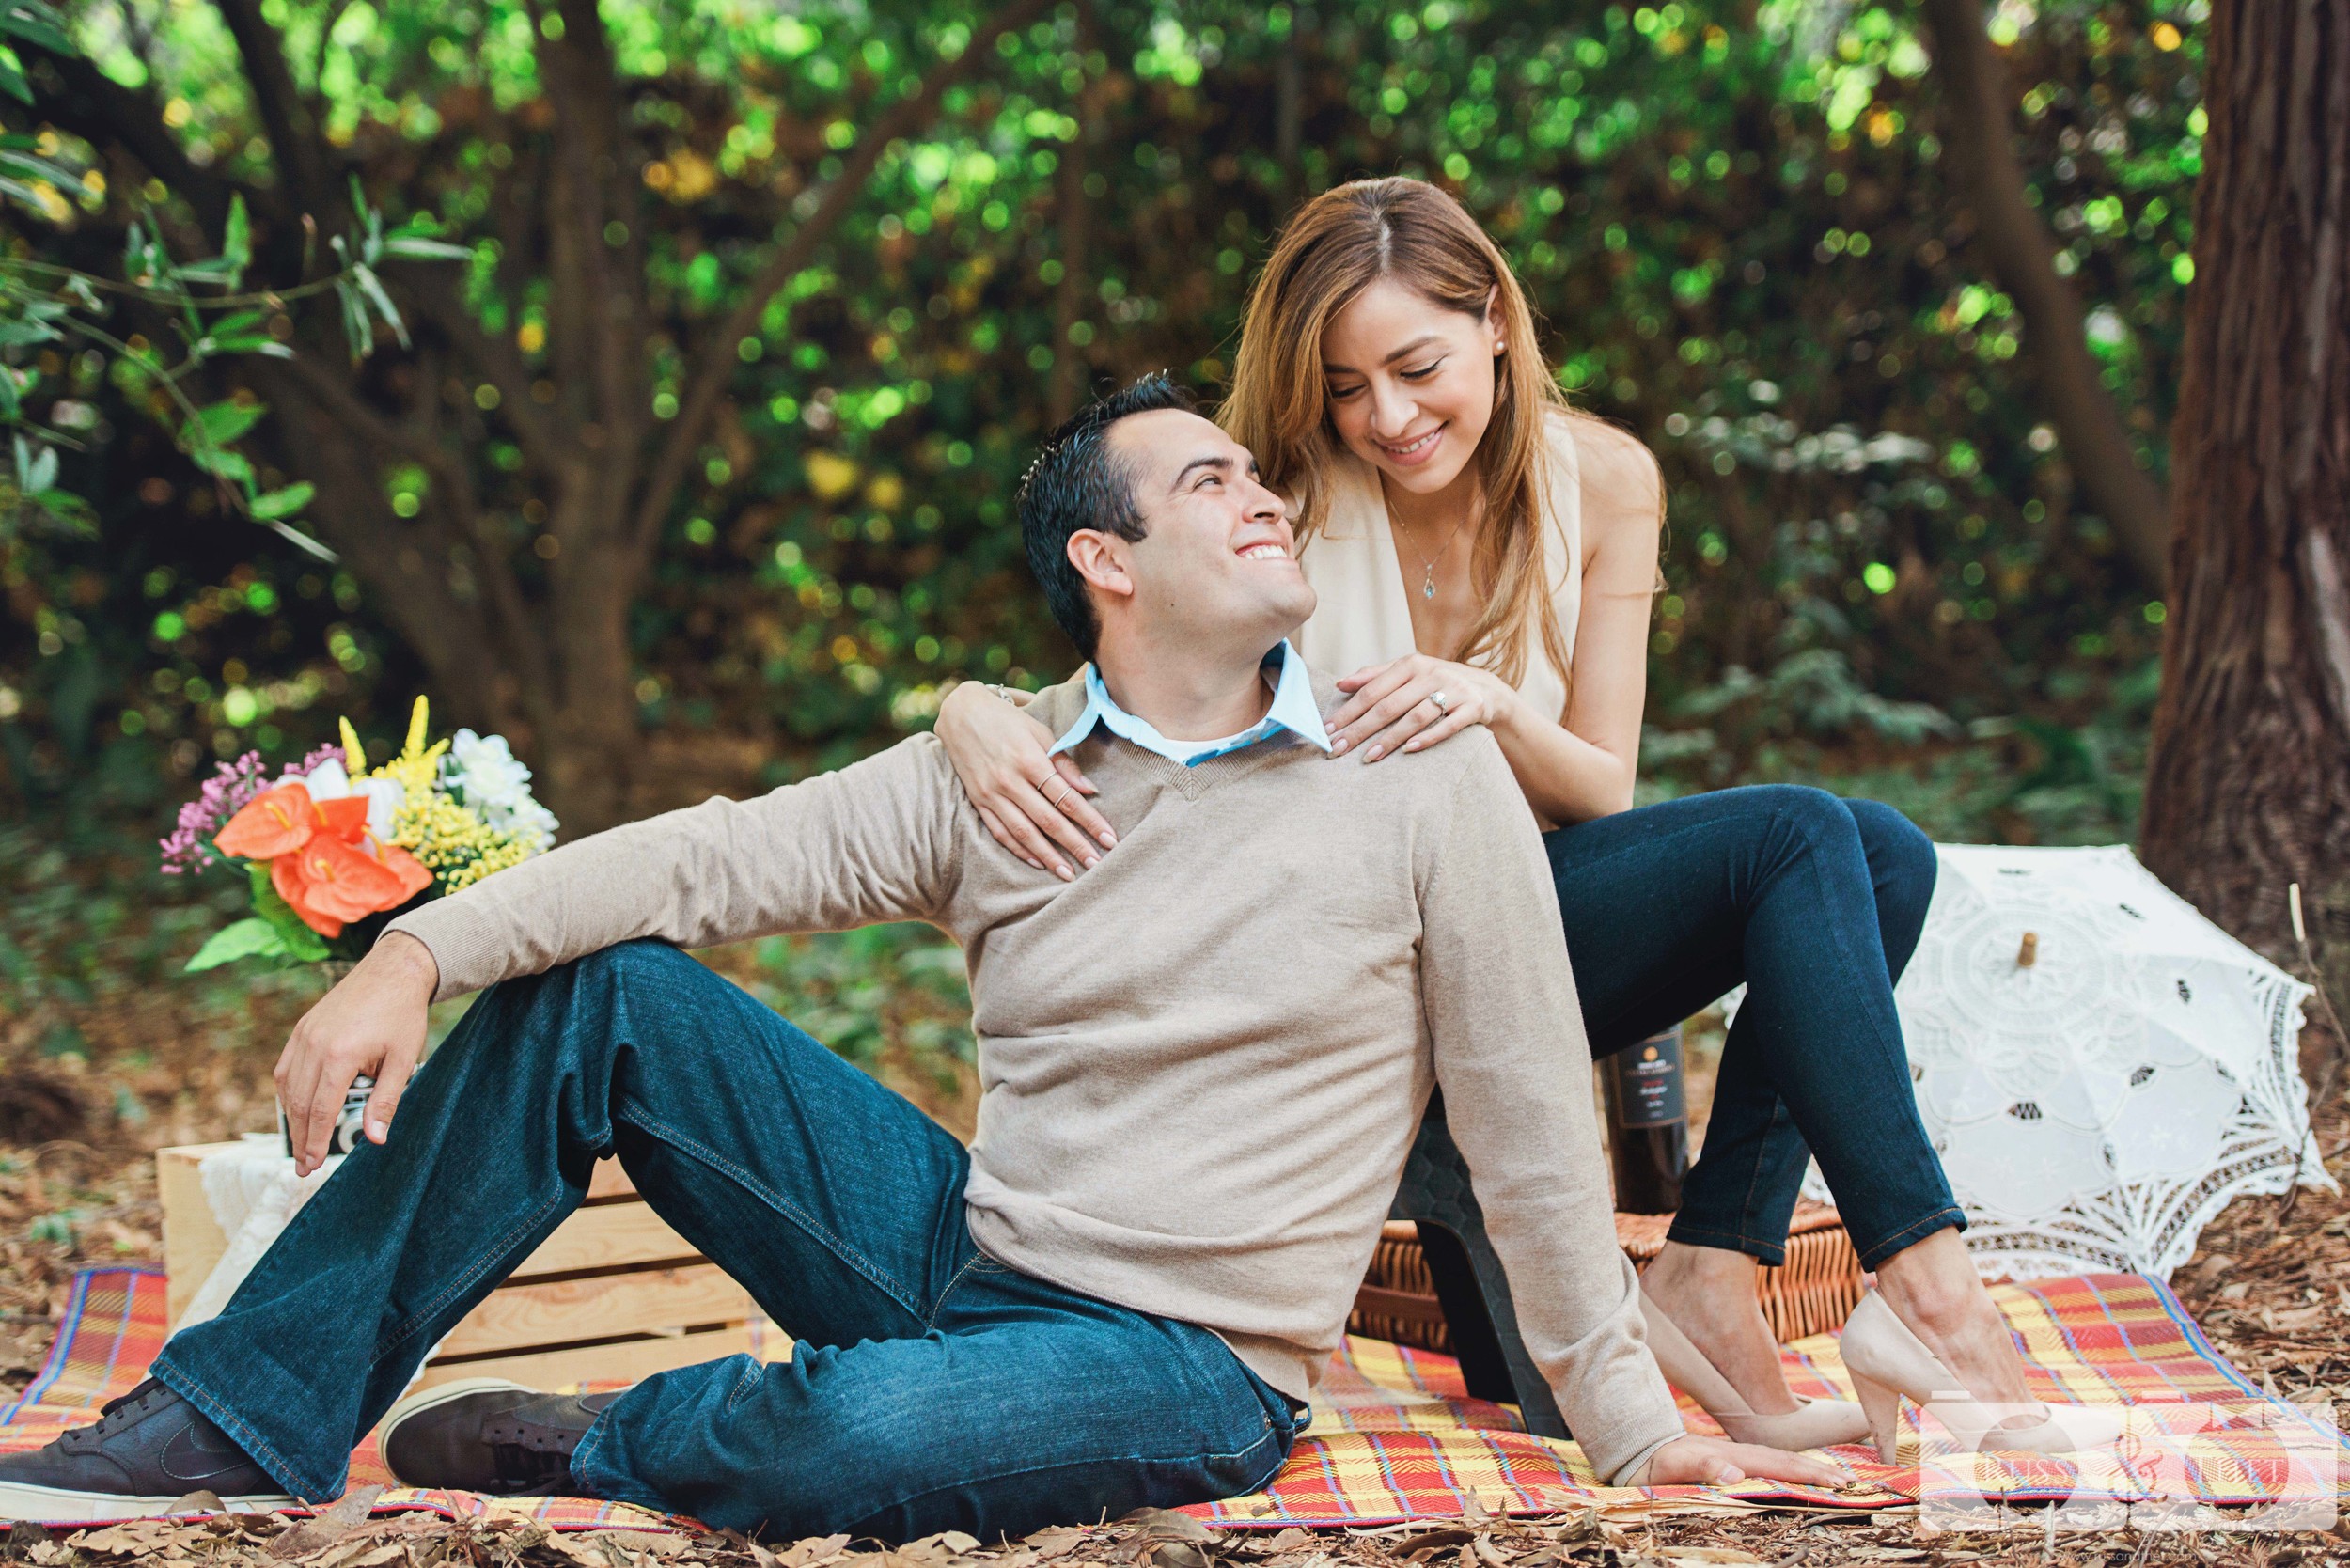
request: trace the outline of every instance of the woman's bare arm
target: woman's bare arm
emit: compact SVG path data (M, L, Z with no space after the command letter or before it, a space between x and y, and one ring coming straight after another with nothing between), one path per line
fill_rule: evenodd
M1611 814L1631 808L1645 697L1647 641L1657 572L1662 515L1662 483L1655 459L1635 436L1594 420L1578 420L1574 430L1580 459L1584 570L1567 713L1533 713L1522 700L1505 706L1493 721L1494 731L1531 808L1545 822L1567 823Z

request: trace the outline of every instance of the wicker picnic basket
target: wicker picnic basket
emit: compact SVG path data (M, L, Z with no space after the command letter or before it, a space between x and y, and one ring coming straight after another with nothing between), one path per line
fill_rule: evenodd
M1782 1342L1841 1328L1863 1291L1863 1275L1849 1238L1834 1208L1807 1201L1799 1204L1791 1225L1785 1265L1759 1269L1758 1292L1764 1315ZM1451 1346L1416 1230L1410 1222L1390 1222L1386 1228L1348 1325L1348 1332L1448 1354ZM1618 1241L1636 1264L1643 1266L1662 1249L1671 1215L1616 1215Z

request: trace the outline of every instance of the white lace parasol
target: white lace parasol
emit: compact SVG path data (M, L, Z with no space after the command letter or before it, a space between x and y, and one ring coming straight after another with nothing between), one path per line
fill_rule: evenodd
M2123 847L2073 849L1939 846L1940 875L1919 945L1896 993L1921 1116L1969 1220L1966 1243L1984 1277L2026 1278L2094 1270L2134 1270L2165 1278L2192 1255L2201 1228L2239 1194L2282 1192L2295 1182L2331 1188L2310 1129L2296 1045L2308 987L2236 941L2164 886ZM1806 1190L1826 1198L1815 1166Z

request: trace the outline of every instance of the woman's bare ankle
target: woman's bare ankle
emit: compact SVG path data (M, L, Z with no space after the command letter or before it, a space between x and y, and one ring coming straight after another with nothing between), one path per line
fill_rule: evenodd
M1759 1415L1786 1414L1800 1403L1787 1388L1778 1344L1756 1300L1756 1260L1742 1253L1669 1242L1641 1276L1643 1288Z
M1956 1230L1943 1230L1881 1262L1876 1271L1879 1292L1900 1318L1979 1399L2015 1403L2030 1403L2022 1362L2006 1324L1982 1284Z

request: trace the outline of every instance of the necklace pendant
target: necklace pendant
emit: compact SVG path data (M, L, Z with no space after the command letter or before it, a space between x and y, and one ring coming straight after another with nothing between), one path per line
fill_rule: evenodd
M1434 579L1433 569L1424 573L1422 591L1423 599L1433 599L1435 592L1435 585Z

